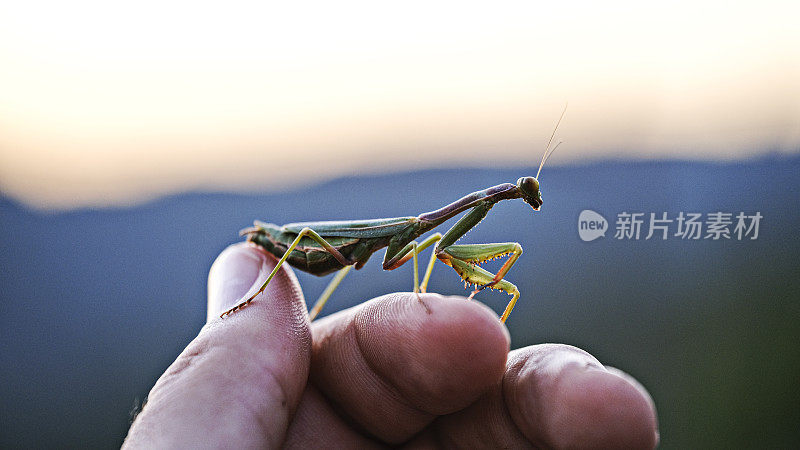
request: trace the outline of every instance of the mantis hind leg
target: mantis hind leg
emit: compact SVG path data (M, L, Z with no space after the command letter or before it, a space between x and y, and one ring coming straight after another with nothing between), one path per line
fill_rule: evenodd
M513 309L520 294L515 285L503 279L522 253L522 247L517 243L500 243L496 244L485 244L451 245L447 247L437 249L436 255L441 260L452 267L465 282L481 286L470 294L470 299L478 292L488 287L505 291L512 296L501 317L501 321L505 322ZM495 275L478 266L480 263L507 255L511 255Z
M353 267L352 265L348 265L338 271L334 277L316 301L309 313L309 320L313 321L320 312L333 292L334 292L340 283Z
M291 253L303 238L303 237L308 236L321 245L324 249L330 253L344 266L351 266L353 263L347 259L327 241L309 227L302 229L283 255L258 291L245 300L221 314L220 317L222 318L239 310L250 304L253 299L264 291L272 279L288 258ZM342 275L338 281L341 281ZM336 286L333 286L332 292ZM324 300L320 308L324 304Z

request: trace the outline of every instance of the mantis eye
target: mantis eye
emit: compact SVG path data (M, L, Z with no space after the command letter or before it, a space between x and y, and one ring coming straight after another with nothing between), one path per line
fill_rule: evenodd
M537 196L539 191L539 182L533 177L522 177L517 180L517 186L526 194L530 196Z

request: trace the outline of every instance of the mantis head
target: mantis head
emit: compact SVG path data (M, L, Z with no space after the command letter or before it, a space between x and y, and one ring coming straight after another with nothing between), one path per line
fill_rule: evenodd
M516 184L523 200L527 203L532 206L534 210L539 210L539 208L543 203L539 187L539 181L534 177L521 177L517 180Z

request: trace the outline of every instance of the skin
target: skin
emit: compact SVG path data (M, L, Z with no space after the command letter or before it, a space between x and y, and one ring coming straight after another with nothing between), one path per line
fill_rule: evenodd
M627 374L604 366L588 353L574 347L557 344L534 345L509 352L509 332L490 309L475 300L422 293L423 304L410 292L383 296L309 324L300 287L290 268L281 269L267 289L248 307L223 320L217 317L248 293L256 291L277 260L251 244L236 244L221 252L209 274L208 323L156 383L122 447L131 448L378 448L390 446L413 448L465 447L476 448L653 448L659 441L655 409L648 392Z

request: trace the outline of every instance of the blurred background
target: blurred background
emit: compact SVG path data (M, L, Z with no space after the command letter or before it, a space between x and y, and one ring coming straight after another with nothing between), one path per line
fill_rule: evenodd
M359 1L322 5L273 5L261 2L30 2L0 3L0 447L117 447L125 437L132 411L205 321L206 274L216 255L255 219L277 223L415 215L436 209L472 191L535 174L545 145L566 102L570 104L556 139L565 141L542 171L543 210L534 212L522 202L502 202L462 242L520 242L526 251L507 277L523 294L508 323L513 347L555 341L575 345L638 378L655 397L663 448L793 448L800 443L797 374L800 369L800 238L800 34L797 2L676 2L656 6L631 2L513 2L484 7L455 2L406 2L401 6ZM346 279L327 306L328 314L378 295L411 288L411 267L383 273L380 254ZM588 208L608 220L606 236L585 243L578 234L578 216ZM459 278L446 266L436 266L430 289L446 294L465 294ZM622 213L644 213L640 238L614 237ZM730 238L707 239L709 213L731 213ZM678 236L678 214L701 213L700 239ZM308 301L313 301L328 281L297 271ZM762 216L758 229L739 237L735 231L738 214ZM671 218L665 240L660 230L647 240L651 214ZM490 291L476 297L500 313L509 297Z

